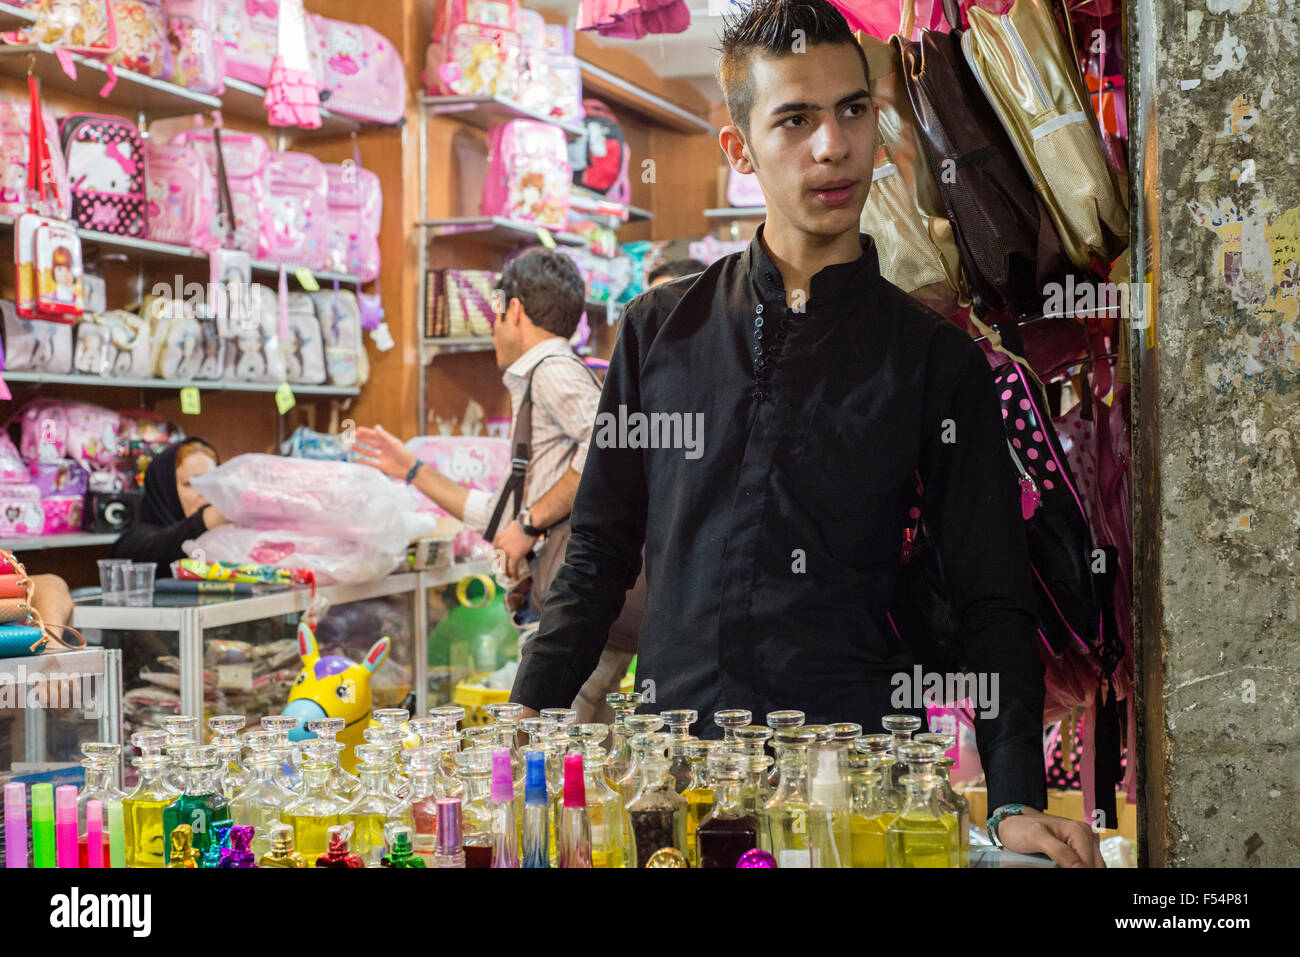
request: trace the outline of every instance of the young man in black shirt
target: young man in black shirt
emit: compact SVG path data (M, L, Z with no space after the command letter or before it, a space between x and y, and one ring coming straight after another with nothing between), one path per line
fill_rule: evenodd
M981 351L959 328L925 309L880 276L874 244L857 227L872 179L877 134L864 57L841 15L824 0L760 0L725 29L718 75L733 123L720 132L720 144L735 170L755 173L766 197L767 219L746 251L717 261L702 274L661 284L628 305L603 392L591 451L574 506L571 542L545 606L538 636L525 647L511 699L533 709L567 704L592 670L645 551L647 589L637 673L638 689L652 690L655 709L698 709L697 734L717 735L712 716L719 709L803 710L809 722L856 721L871 733L893 711L894 676L912 673L912 657L886 624L907 510L906 491L918 472L924 485L923 511L937 544L972 672L998 676L997 706L977 719L977 739L988 782L990 810L1010 808L997 833L1012 850L1046 853L1063 866L1101 865L1097 839L1085 824L1046 815L1041 726L1044 686L1034 639L1033 597L1022 521L991 373Z

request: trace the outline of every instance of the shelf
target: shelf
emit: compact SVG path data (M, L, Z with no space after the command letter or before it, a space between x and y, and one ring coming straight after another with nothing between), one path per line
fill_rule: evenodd
M639 113L671 129L690 134L715 133L715 127L706 119L627 80L603 69L585 60L579 59L582 77L583 95L597 97L608 102L620 105Z
M415 224L430 229L435 237L445 237L470 234L475 239L511 246L530 241L538 241L538 226L519 223L497 216L472 216L423 220ZM587 241L580 236L565 232L550 231L557 245L588 246Z
M484 130L512 119L531 119L559 127L566 135L567 139L576 140L582 137L585 132L581 125L570 124L528 109L504 97L484 96L426 96L419 100L424 108L435 115L445 116Z
M0 538L0 549L16 552L23 551L33 551L62 548L87 547L110 545L120 536L116 533L69 533L44 536L27 536L7 538Z
M107 98L101 98L100 91L108 83L107 65L97 60L77 54L68 54L75 66L75 79L64 72L52 46L45 44L0 46L0 73L21 78L27 76L29 60L32 61L32 73L40 79L43 87L62 91L85 99L96 100L158 118L191 114L199 110L219 109L223 104L219 98L190 90L168 82L151 78L122 68L115 68L117 81Z
M8 371L2 374L7 383L82 385L92 387L152 389L171 391L177 391L189 387L196 387L202 392L238 391L243 392L276 393L278 384L214 380L191 381L155 379L102 377L87 375ZM295 396L359 396L360 388L323 385L290 385Z
M35 13L7 3L0 3L0 32L6 32L25 28L33 23L35 19Z
M446 338L426 338L422 340L423 361L426 363L439 356L459 353L493 351L494 347L492 337L482 337Z
M226 90L222 100L224 113L245 118L267 125L267 111L264 105L265 88L247 82L226 78L225 83ZM360 130L364 124L358 120L333 113L323 106L319 109L322 125L318 130L298 127L270 127L272 132L281 133L293 138L347 135Z
M751 207L717 208L706 209L702 212L706 218L719 219L762 218L766 216L766 208L761 206Z
M606 324L612 324L618 321L623 310L623 305L615 302L611 311L607 301L587 300L585 304L585 309L588 314L595 312L605 318Z
M599 194L577 185L571 188L570 209L590 215L606 217L619 223L652 220L653 214L649 211L638 207L612 202Z

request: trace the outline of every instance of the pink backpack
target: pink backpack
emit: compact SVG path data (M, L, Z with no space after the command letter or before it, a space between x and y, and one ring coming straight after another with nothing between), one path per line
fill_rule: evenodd
M27 209L27 174L29 155L30 108L28 104L20 104L5 100L0 102L0 214L15 217ZM71 215L71 192L56 123L53 118L46 116L46 139L53 172L59 213L64 219Z
M199 150L190 145L166 145L150 142L146 148L148 207L148 237L153 240L212 251L217 245L211 229L216 193L215 177Z
M753 207L764 207L766 202L755 174L741 174L733 168L729 170L726 191L726 200L731 208Z
M15 417L21 428L19 446L21 454L30 461L46 461L68 458L76 459L89 469L110 467L117 459L120 440L121 418L118 413L99 406L70 400L41 398L30 401Z
M518 3L514 0L447 0L438 10L433 41L426 60L425 83L431 93L457 95L498 95L516 99L519 69L520 39L517 31Z
M574 38L572 29L562 24L548 24L545 28L545 39L547 55L547 74L550 87L550 115L569 122L577 121L583 117L581 74L580 65L573 51Z
M256 258L265 259L271 248L261 240L270 236L271 227L264 203L266 172L270 151L265 140L259 135L222 129L221 140L226 176L235 211L234 248L245 251ZM219 176L219 168L212 128L200 128L177 134L171 145L192 145L199 151L208 168ZM209 229L217 246L226 246L226 236L213 216Z
M117 31L118 47L106 60L109 64L155 78L165 77L173 73L172 54L162 0L110 0Z
M146 184L143 140L135 124L119 116L92 114L73 114L64 118L60 127L72 197L72 218L81 228L132 237L144 237L146 230Z
M386 125L399 123L405 115L407 91L405 65L393 44L384 36L368 26L335 20L312 14L308 18L315 30L324 76L319 85L323 103L330 111L345 116Z
M225 77L264 87L268 84L272 62L278 51L278 22L279 4L274 0L215 0L216 10L215 27L219 44L224 48ZM319 57L319 43L309 19L307 26L307 46L313 73L320 88L324 89L323 65Z
M546 24L541 14L536 11L520 9L517 15L520 50L516 101L527 109L544 116L550 115L553 102L547 56Z
M382 215L382 188L377 174L351 163L325 166L328 184L327 268L331 271L346 273L367 282L377 278L380 270L381 255L378 238Z
M491 159L480 206L481 215L499 215L515 221L562 230L566 224L572 175L564 132L558 127L534 120L516 119L491 128L489 139Z
M225 61L225 45L217 39L213 29L220 19L219 0L163 0L173 61L170 81L199 92L221 95L224 91Z
M264 202L268 215L263 225L271 231L259 239L259 244L269 246L268 260L290 266L303 266L315 270L325 270L328 264L328 226L330 215L328 204L328 179L323 165L312 155L294 152L272 152L270 156L266 180L267 193Z

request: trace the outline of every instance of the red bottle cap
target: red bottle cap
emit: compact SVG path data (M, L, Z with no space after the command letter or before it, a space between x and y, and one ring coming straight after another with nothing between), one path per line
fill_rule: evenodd
M564 756L564 778L563 807L586 807L583 756L578 754L569 754Z

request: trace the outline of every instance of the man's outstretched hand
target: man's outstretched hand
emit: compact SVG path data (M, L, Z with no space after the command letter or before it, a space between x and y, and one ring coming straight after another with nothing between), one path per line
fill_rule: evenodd
M1104 868L1098 835L1085 823L1044 813L1033 808L1025 808L1021 814L1004 817L998 826L998 838L1008 850L1023 853L1045 853L1061 868L1083 867Z

